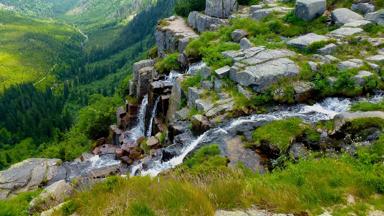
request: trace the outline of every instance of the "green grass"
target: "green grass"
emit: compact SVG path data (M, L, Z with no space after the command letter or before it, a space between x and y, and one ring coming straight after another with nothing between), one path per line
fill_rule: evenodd
M0 91L14 84L26 82L35 82L39 80L43 80L42 84L53 81L55 76L54 72L57 65L65 61L73 61L77 56L80 49L80 45L82 38L76 30L70 26L46 20L40 20L24 17L13 13L0 10L0 18L1 22L0 29Z
M34 192L28 192L22 193L16 196L6 200L1 200L0 203L0 215L5 216L14 216L29 215L28 206L29 208L29 202L35 197L39 194L39 190Z
M352 105L351 110L352 111L384 111L384 102L382 101L383 102L376 103L364 102L360 102Z
M169 73L170 71L175 70L180 70L181 68L181 66L178 60L179 53L175 53L167 55L165 58L164 58L158 61L155 65L156 70L161 74Z
M292 118L290 119L273 121L262 126L256 129L253 134L253 141L251 145L257 147L265 143L269 144L281 152L287 151L290 146L297 136L302 135L307 127L300 119L296 118Z

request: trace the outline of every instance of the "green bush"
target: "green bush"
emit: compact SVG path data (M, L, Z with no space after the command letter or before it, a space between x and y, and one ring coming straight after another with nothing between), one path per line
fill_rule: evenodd
M195 76L190 76L186 78L182 81L181 86L183 90L183 91L187 93L188 92L188 88L191 87L199 87L201 84L202 78L201 74L197 73L199 74L193 75Z
M156 71L162 74L168 73L173 70L180 70L181 68L179 61L178 63L178 58L179 54L178 53L174 53L168 55L164 58L158 61L155 65Z
M5 216L28 216L29 214L28 208L29 206L30 201L39 194L39 190L34 192L27 192L19 194L17 196L10 198L6 200L1 200L0 203L0 215Z

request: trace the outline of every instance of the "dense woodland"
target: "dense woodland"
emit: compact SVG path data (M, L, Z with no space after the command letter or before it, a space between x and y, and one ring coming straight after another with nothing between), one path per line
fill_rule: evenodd
M123 92L126 87L124 80L129 77L132 63L145 55L145 51L154 45L153 32L158 19L171 15L174 1L160 0L155 4L145 9L126 25L115 23L116 26L90 30L90 42L84 45L83 50L72 49L73 52L65 52L59 58L52 72L55 76L55 80L51 86L34 85L30 83L18 84L4 90L0 98L0 169L3 169L14 163L29 157L37 156L54 157L66 160L71 160L83 152L89 150L93 140L106 134L109 125L115 121L115 108L124 101L119 93ZM100 47L104 40L98 41L92 38L104 33L113 34L112 40L105 46Z

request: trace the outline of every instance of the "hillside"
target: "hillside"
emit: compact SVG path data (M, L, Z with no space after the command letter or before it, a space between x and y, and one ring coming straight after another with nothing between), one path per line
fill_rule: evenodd
M51 84L55 78L55 65L63 64L71 62L78 58L81 52L81 43L85 40L81 34L75 29L70 26L52 21L32 19L21 15L6 11L0 10L0 18L1 22L0 27L0 81L0 90L2 91L10 85L27 82L44 82L49 81Z

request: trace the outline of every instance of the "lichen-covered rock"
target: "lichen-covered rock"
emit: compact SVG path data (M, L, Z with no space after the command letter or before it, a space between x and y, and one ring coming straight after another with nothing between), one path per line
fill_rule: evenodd
M73 193L74 189L72 185L64 180L63 180L56 182L49 186L44 189L44 191L31 201L29 205L30 207L30 212L41 212L49 209L60 204L61 203Z
M205 14L209 16L220 18L228 18L232 13L236 11L238 7L237 0L206 0L206 3Z
M384 9L380 9L382 10L378 10L378 11L366 14L365 18L370 21L374 22L380 25L384 25Z
M157 28L155 34L157 49L158 47L158 53L161 57L168 53L178 52L182 53L188 44L190 40L199 36L194 32L192 28L189 27L183 18L174 16L161 21Z
M300 102L304 102L308 100L312 95L314 90L314 84L310 82L303 81L299 81L294 83L293 82L293 86L295 95L295 101Z
M8 169L0 172L0 199L4 199L11 195L23 192L34 190L40 186L49 183L59 172L59 168L61 165L62 161L58 159L28 159L19 163L15 164Z
M298 0L297 2L296 0L295 15L298 17L306 21L308 21L312 20L317 17L322 15L325 12L326 8L326 0Z
M224 25L228 24L228 20L218 18L209 16L196 11L194 11L190 13L188 17L188 23L192 28L197 30L200 33L205 31L214 30L223 25Z
M231 68L229 66L225 66L221 68L220 68L216 70L215 69L215 73L219 78L223 78L227 76L228 76Z
M362 20L364 19L361 15L346 8L339 8L332 11L332 20L335 24L339 25L343 25L357 20Z
M312 45L312 44L320 42L325 42L329 40L329 38L325 36L321 35L318 35L314 33L308 33L310 34L303 35L288 41L287 43L288 45L296 47L300 49L305 49Z

